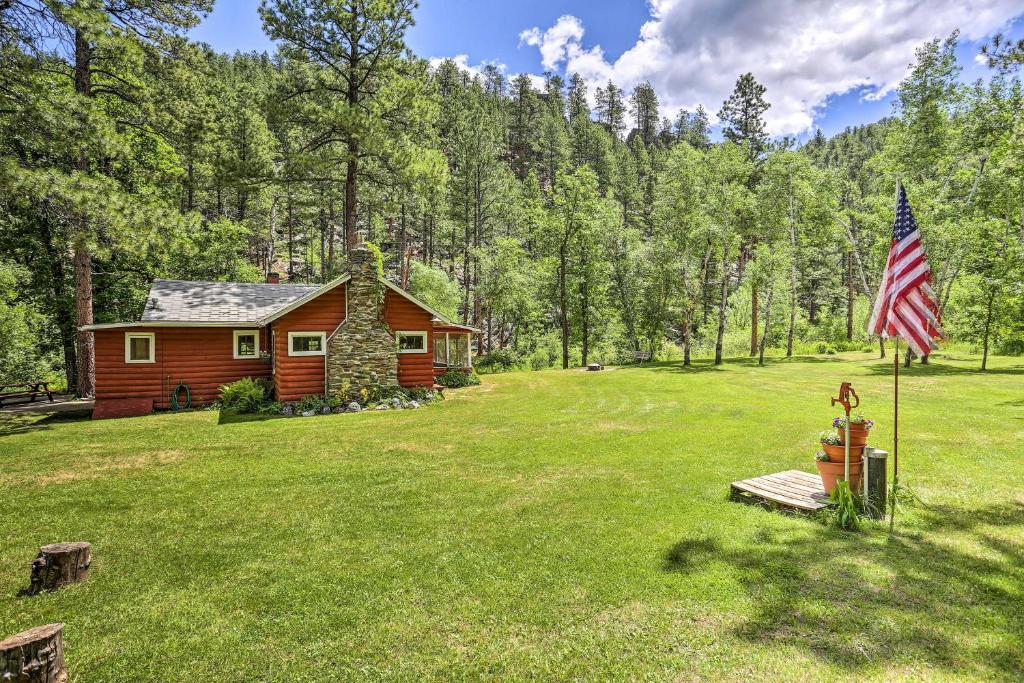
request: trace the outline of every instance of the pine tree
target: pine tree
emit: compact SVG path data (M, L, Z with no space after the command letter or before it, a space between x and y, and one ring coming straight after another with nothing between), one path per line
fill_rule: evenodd
M723 105L718 115L723 127L723 135L727 140L747 147L749 160L755 160L767 149L767 137L763 115L770 106L764 99L766 88L757 82L752 74L748 72L738 78L733 92Z
M658 136L660 119L658 108L659 106L657 95L650 83L644 82L635 86L630 99L630 112L635 121L637 133L645 146L649 147L654 144Z

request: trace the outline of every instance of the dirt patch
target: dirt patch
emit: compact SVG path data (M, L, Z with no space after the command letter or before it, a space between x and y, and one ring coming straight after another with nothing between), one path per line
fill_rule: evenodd
M139 470L150 466L170 465L181 461L187 456L184 451L168 449L150 453L130 456L106 458L89 458L79 461L76 467L49 472L27 477L27 482L45 486L47 485L102 478L118 472Z

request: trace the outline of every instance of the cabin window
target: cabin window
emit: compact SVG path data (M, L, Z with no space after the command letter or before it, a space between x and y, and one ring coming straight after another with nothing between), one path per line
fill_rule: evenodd
M236 359L250 359L259 357L259 334L258 330L235 330L233 334L233 357Z
M155 363L155 333L125 333L125 363Z
M447 367L447 334L439 333L435 333L434 338L434 365L437 367Z
M326 332L288 332L289 356L321 356L325 355L326 338Z
M456 334L450 339L449 364L455 367L461 368L465 368L469 367L469 335Z
M434 367L470 368L470 335L459 333L434 333Z
M427 353L427 332L401 332L396 332L398 352L403 354L408 353Z

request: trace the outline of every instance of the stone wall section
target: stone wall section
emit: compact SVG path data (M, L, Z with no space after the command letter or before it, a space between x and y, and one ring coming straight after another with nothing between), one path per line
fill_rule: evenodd
M327 381L329 393L339 390L347 379L351 392L373 385L398 386L398 355L394 333L383 320L384 285L378 281L374 254L362 245L352 250L349 255L351 278L347 284L347 317L327 343Z

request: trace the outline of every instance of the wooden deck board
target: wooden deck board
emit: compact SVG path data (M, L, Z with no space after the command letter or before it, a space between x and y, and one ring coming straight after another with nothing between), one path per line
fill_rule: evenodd
M730 486L734 495L740 495L745 498L771 502L786 507L807 511L818 511L828 506L828 499L817 475L797 470L790 470L734 482Z

